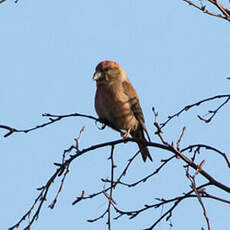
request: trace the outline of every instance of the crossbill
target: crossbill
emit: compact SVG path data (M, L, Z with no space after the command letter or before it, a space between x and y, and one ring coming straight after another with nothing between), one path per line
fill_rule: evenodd
M145 124L144 117L140 104L138 96L136 91L128 79L126 74L124 70L117 62L111 61L106 60L99 63L96 68L93 78L96 82L97 88L95 98L95 108L98 115L101 120L111 124L111 128L112 127L117 130L124 130L127 132L123 135L125 139L130 135L135 139L141 142L137 142L144 162L145 162L148 157L152 162L152 158L146 145L145 146L146 139L143 133L147 134L148 139L150 140Z

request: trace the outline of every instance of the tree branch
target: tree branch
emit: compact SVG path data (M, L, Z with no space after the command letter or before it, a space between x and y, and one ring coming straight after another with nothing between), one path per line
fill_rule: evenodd
M168 119L164 122L160 124L160 129L161 129L169 122L174 118L180 116L182 113L187 111L196 106L198 106L206 102L211 101L217 99L223 98L227 98L224 103L215 110L216 112L211 111L211 112L208 113L213 113L209 122L210 122L219 110L221 108L230 100L230 94L227 94L223 95L219 95L204 99L192 104L188 105L187 105L182 109L178 112L172 115L168 116Z
M228 21L230 21L230 10L226 8L217 1L215 0L206 0L215 6L222 14L213 12L206 9L207 6L205 5L203 5L202 0L200 0L200 6L193 1L189 0L182 0L185 2L199 10L206 14L216 17L218 17L224 19Z

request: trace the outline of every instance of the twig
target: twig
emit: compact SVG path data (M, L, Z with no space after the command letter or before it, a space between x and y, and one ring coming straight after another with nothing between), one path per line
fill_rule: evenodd
M222 156L226 162L228 167L230 168L230 162L226 154L215 148L211 146L203 144L197 144L193 145L189 145L188 147L182 149L181 152L184 152L188 150L190 151L194 148L196 148L195 152L196 151L201 149L199 148L203 148L214 151L215 152Z
M154 172L135 182L130 184L119 181L120 182L116 181L117 182L123 185L130 187L134 187L142 182L144 183L145 182L150 178L155 175L159 173L162 168L170 161L175 158L175 155L171 156L170 158L161 160L161 162L163 162ZM109 182L108 180L107 182Z
M61 183L58 190L56 195L54 199L50 205L48 207L52 209L53 209L57 201L58 197L62 190L64 182L68 173L69 173L69 165L66 165L66 167L65 172L61 181Z
M45 185L39 189L41 191L38 196L35 200L32 206L26 214L19 220L19 222L9 229L12 230L18 227L21 223L23 221L30 216L36 205L38 205L31 219L25 229L25 230L29 230L34 221L38 219L40 212L48 193L49 189L51 185L55 180L57 176L60 176L64 173L59 189L53 202L50 207L52 208L55 204L58 197L62 189L65 178L68 172L69 167L73 160L88 152L101 148L109 146L114 146L122 143L133 142L138 142L140 141L133 138L127 138L109 142L94 145L85 149L81 150L78 149L78 138L76 144L65 150L63 154L71 151L76 149L76 154L70 155L68 159L65 160L66 156L62 159L62 163L54 163L58 168L54 174L50 178ZM191 167L199 172L202 176L208 180L208 185L213 185L229 193L230 193L230 189L227 185L222 184L210 175L198 165L184 155L180 150L175 148L172 144L168 144L162 136L163 144L152 142L146 142L145 144L150 147L159 148L170 152L174 154L185 162ZM108 196L112 199L112 189L116 187L117 185L122 183L121 178L126 175L126 173L132 162L139 154L139 150L128 162L126 166L120 175L117 180L114 180L112 175L113 171L111 171L111 178L109 187L97 193L95 193L87 197L82 193L81 197L72 203L75 204L81 200L85 199L92 198L100 194L108 194L105 192L110 191L110 195ZM159 170L169 161L174 158L171 157L159 167ZM142 179L143 182L156 173L155 172L150 175ZM170 210L162 216L168 216L171 212ZM112 204L115 209L117 207L110 201L109 208ZM105 212L100 216L102 217L108 212ZM177 206L177 203L174 203L175 207ZM72 115L64 115L65 117ZM160 131L158 135L162 135ZM113 165L115 164L112 162L110 163ZM57 115L51 115L54 116L59 116ZM55 117L51 119L56 119ZM180 202L179 200L175 202ZM157 124L157 120L155 123ZM190 145L190 149L192 148ZM220 155L224 156L223 154ZM173 210L174 208L170 209Z
M46 201L47 194L49 190L49 188L54 181L58 174L61 169L62 168L60 168L56 170L56 171L51 177L46 184L46 185L38 189L38 190L42 190L41 191L38 196L35 200L32 206L26 214L13 226L8 229L11 230L12 230L19 227L19 226L25 219L30 217L31 213L35 207L36 204L38 204L38 206L34 214L33 215L32 219L30 220L28 224L24 229L25 230L30 230L31 227L35 220L37 220L39 217L40 212L43 205L44 201Z
M176 207L179 203L185 199L195 197L197 196L192 195L193 191L194 190L190 190L190 191L186 193L182 196L179 196L168 200L164 199L160 199L156 198L161 202L151 205L145 205L145 207L141 209L132 211L123 211L115 207L115 209L120 215L114 218L117 219L124 215L127 215L131 219L135 218L136 216L145 211L152 208L158 208L168 203L171 203L175 201L175 202L172 207L165 212L161 217L157 219L151 227L147 228L149 230L154 228L158 223L172 212ZM201 189L206 187L210 185L210 183L205 183L197 188L197 189Z
M185 132L186 128L187 127L184 127L180 136L177 142L177 150L180 150L180 143Z
M39 217L40 212L43 205L46 200L49 189L51 185L59 175L60 177L64 171L65 172L63 178L62 178L60 186L55 197L53 201L49 206L51 209L54 208L55 205L58 197L61 191L66 177L68 172L69 172L69 166L72 160L70 162L68 158L64 163L61 164L57 163L54 164L59 167L58 168L54 174L50 177L45 185L37 189L41 191L35 200L32 206L26 214L13 226L8 229L11 230L12 230L19 227L19 226L25 219L30 217L32 212L37 204L38 204L38 206L27 226L23 229L26 230L30 230L31 227L35 220L37 220ZM74 146L68 149L77 149ZM66 152L66 150L63 151ZM71 155L70 158L71 160Z
M129 159L127 164L122 172L116 181L114 181L113 186L114 189L118 184L122 184L122 182L120 182L121 178L126 175L128 169L132 162L136 157L139 153L139 151L130 159ZM83 198L79 197L72 203L73 205L80 201L81 200L90 199L95 197L96 196L103 194L111 189L111 186L110 186L107 188L103 189L103 190L84 197ZM107 182L111 183L111 180L103 179L102 180L102 181L107 183Z
M102 127L101 128L97 127L100 129L104 129L107 126L117 131L121 134L123 134L123 132L115 127L111 123L106 120L101 119L88 115L77 113L70 114L64 115L57 115L46 113L41 115L44 117L48 117L49 118L49 122L46 122L40 125L27 129L18 129L8 126L4 125L0 125L0 128L8 130L8 134L7 132L4 136L5 138L9 136L14 133L28 133L35 130L48 126L52 124L65 118L74 117L82 117L91 119L95 121L95 123L99 122L102 123Z
M212 3L216 6L216 7L220 9L220 11L224 14L220 14L212 12L206 9L206 6L200 5L202 6L200 6L189 0L182 0L185 2L194 7L198 9L204 13L212 16L218 17L224 19L228 21L230 21L229 10L228 10L222 6L223 7L220 7L220 3L219 3L215 0L216 1L207 0Z
M199 166L193 162L194 161L189 159L183 154L181 153L183 152L179 150L181 149L176 149L173 144L174 143L170 144L166 141L164 139L161 133L163 132L157 132L157 134L160 138L161 142L162 140L163 146L167 146L176 156L180 158L185 162L186 162L188 166L186 167L191 167L196 170L200 167ZM222 187L220 188L226 191L226 192L230 192L229 188L227 187L223 184L220 185L219 182L215 181L214 177L213 179L209 174L208 176L205 171L201 169L199 172L207 179L214 185L216 186L216 182ZM155 116L155 120L154 124L156 127L159 126L157 122L156 116L158 115L155 111L154 109L153 111ZM210 98L208 99L203 100L197 103L199 103L199 104L205 101L210 100ZM150 142L146 144L150 146L151 146L151 142ZM185 110L184 109L179 112L180 113ZM192 106L197 105L198 104L193 104ZM190 109L191 107L191 106L189 107ZM166 121L165 125L167 123ZM205 176L204 174L205 174L207 175ZM209 177L209 180L208 178Z
M199 167L193 176L190 175L188 171L188 168L186 174L186 175L190 181L191 182L191 186L196 195L197 198L203 210L203 214L205 218L207 224L208 230L211 230L209 219L207 213L207 211L205 207L201 198L202 197L202 193L201 195L199 189L197 189L195 180L196 174L197 176L204 163L204 161L202 161L199 166Z
M173 211L176 207L177 207L179 203L186 199L191 198L197 198L197 195L191 194L195 191L191 190L183 195L184 196L180 196L170 199L157 198L155 199L161 202L151 205L145 205L145 207L141 209L137 210L129 211L123 211L116 207L115 208L115 209L119 215L113 219L119 219L121 216L125 215L129 216L130 220L134 218L145 211L152 208L158 208L164 206L165 204L169 204L173 202L174 202L173 206L166 211L161 217L157 219L151 227L147 228L149 230L154 228L160 221L166 217L168 221L171 216ZM229 204L230 204L230 202L229 200L225 200L215 196L209 194L204 191L205 188L211 184L209 183L207 183L197 187L197 191L199 191L200 195L200 197L204 198L208 198L212 199Z
M89 219L86 221L92 223L98 221L100 219L104 218L104 217L107 213L108 212L107 209L103 212L103 214L98 217L94 219Z
M122 172L116 182L113 179L109 180L102 179L103 182L110 182L110 187L107 188L97 193L95 193L81 199L77 198L77 200L72 203L74 204L80 201L80 200L92 198L98 195L103 194L104 194L107 199L109 200L109 204L107 209L103 212L103 214L96 218L87 220L89 222L94 222L104 217L107 212L108 214L108 222L107 222L109 229L111 229L111 225L110 220L111 219L110 214L110 209L111 205L115 208L116 203L113 199L111 190L114 189L119 184L122 177L125 176L128 169L131 164L131 163L136 157L139 153L139 150L128 162L128 163ZM114 173L112 169L115 167L114 162L111 162L111 178L115 177L114 176ZM111 149L112 152L110 158L112 157L114 149ZM106 191L110 190L110 195L107 194ZM112 146L114 146L113 144Z
M225 15L227 20L230 20L230 17L229 12L221 3L216 0L208 0L208 1L218 8L223 14L224 15Z
M62 159L62 163L64 163L65 159L67 153L69 153L74 149L77 151L79 151L79 144L80 138L83 133L85 129L85 127L84 125L80 131L78 138L73 139L75 140L75 145L70 146L68 149L64 150Z
M228 97L217 109L212 111L213 110L208 111L209 114L212 114L209 119L205 119L199 115L197 115L199 119L207 123L209 123L220 109L230 100L230 97Z
M111 153L110 157L111 163L111 179L110 188L111 186L110 190L108 206L107 211L108 209L108 217L107 221L108 229L111 230L111 204L112 202L116 203L113 200L112 196L113 192L114 174L114 168L115 168L113 155L114 151L114 145L112 145L111 148Z
M218 95L213 97L207 98L197 102L190 105L185 106L185 107L178 112L172 115L168 116L168 119L164 122L160 124L160 129L161 129L170 121L174 118L180 116L183 112L187 111L196 106L198 106L205 102L210 101L221 98L225 98L227 97L226 101L224 102L218 110L225 104L229 101L230 98L230 94L225 94L227 95ZM215 113L213 117L212 115L212 118L217 114Z
M4 125L0 125L0 128L8 130L8 133L5 134L4 137L7 137L14 133L28 133L35 130L48 126L52 124L65 118L74 117L83 117L91 119L96 121L101 122L101 120L89 115L82 114L76 113L65 115L54 115L46 113L41 115L44 117L48 117L49 119L49 121L31 128L27 129L18 129L8 126Z
M153 142L146 142L146 145L152 147L159 148L173 153L180 157L182 160L194 169L197 170L198 166L193 162L185 156L180 152L177 151L174 147L170 146L168 146ZM71 161L77 157L87 152L100 148L112 145L115 145L123 143L132 142L138 142L138 141L132 138L127 138L126 140L122 139L114 141L104 143L92 146L88 148L82 150L76 155L72 155L71 159L67 160L70 161ZM227 186L217 181L204 170L202 169L200 172L201 175L209 181L210 181L210 183L223 190L229 193L230 193L230 187ZM129 167L129 163L123 173L125 174L128 167ZM135 158L139 152L134 156ZM132 160L134 159L133 157Z

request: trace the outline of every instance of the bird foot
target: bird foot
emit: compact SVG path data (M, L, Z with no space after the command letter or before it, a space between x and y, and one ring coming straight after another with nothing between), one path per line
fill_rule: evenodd
M122 137L125 139L127 139L130 133L131 129L130 127L126 132L122 134Z

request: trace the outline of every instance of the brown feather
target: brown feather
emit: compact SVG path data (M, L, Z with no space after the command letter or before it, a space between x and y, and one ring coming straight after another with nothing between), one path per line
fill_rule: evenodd
M101 120L107 121L114 129L119 130L130 130L130 134L136 139L139 140L138 145L144 161L148 158L152 161L148 148L145 144L146 140L144 136L145 131L150 142L150 139L148 133L145 126L144 116L140 105L138 96L135 90L132 85L127 78L125 72L121 66L115 62L109 61L103 61L96 66L95 79L97 82L97 89L95 99L95 108L98 115Z
M140 142L138 142L138 144L144 163L148 157L152 162L152 158L148 149L146 145L145 146L146 139L145 139L143 130L141 126L139 126L139 128L134 131L131 132L131 134L135 139L140 140Z
M129 101L131 105L131 109L133 113L136 118L140 123L141 126L146 134L148 138L148 141L151 141L150 137L147 131L145 124L144 116L141 108L138 96L135 90L130 82L125 81L123 82L122 82L124 89L124 93L129 97Z

